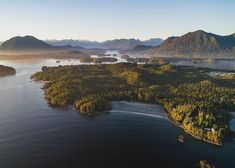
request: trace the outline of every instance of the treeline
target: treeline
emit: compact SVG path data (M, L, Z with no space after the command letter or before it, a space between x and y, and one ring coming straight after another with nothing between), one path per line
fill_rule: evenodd
M175 122L179 124L188 132L194 136L205 141L219 145L223 144L224 137L228 137L231 133L228 124L230 118L229 111L235 110L235 92L234 85L235 79L221 79L213 78L207 75L211 70L208 69L187 67L177 67L168 64L154 65L140 65L128 63L123 63L119 64L99 65L87 65L52 67L43 67L41 72L34 74L31 78L38 80L48 81L44 86L46 98L50 104L64 106L72 103L81 113L88 115L93 115L106 110L110 109L109 101L136 101L163 105L169 115Z
M79 110L82 114L89 115L94 115L94 113L98 113L101 112L105 110L109 110L111 109L111 105L109 101L103 97L98 96L94 95L89 95L91 96L84 97L78 100L74 103L75 108Z
M87 57L83 57L85 58L80 58L80 62L85 63L92 63L90 62L96 63L111 62L113 63L118 61L118 59L114 57L101 57L95 58Z

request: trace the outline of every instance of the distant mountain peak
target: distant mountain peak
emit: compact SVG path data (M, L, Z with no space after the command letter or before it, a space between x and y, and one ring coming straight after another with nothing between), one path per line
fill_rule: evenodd
M160 47L156 47L152 49L151 53L153 54L173 56L177 55L178 56L203 56L208 55L206 56L224 55L222 56L227 55L234 56L233 49L235 46L235 37L231 35L229 36L222 36L211 33L206 32L202 30L198 30L194 32L190 32L179 37L171 37L164 41L164 42Z
M45 42L38 39L33 36L29 35L28 35L21 37L22 36L17 36L10 39L2 43L0 47L1 50L37 50L46 49L50 49L55 48L50 45L46 43Z
M208 33L202 30L198 30L194 32L190 32L193 33L206 34Z

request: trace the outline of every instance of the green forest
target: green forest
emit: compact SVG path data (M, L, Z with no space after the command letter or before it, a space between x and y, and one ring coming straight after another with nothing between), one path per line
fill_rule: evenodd
M64 106L72 104L78 111L85 115L95 115L106 110L111 109L110 101L137 101L147 103L159 104L163 106L171 120L182 127L185 131L197 138L217 145L223 145L226 139L229 139L232 133L229 127L230 116L229 111L235 110L235 90L234 85L235 77L223 78L210 77L208 74L212 69L187 67L178 67L168 64L152 64L139 65L132 63L119 63L121 64L78 65L70 66L48 67L42 67L42 71L38 72L32 76L32 79L45 81L44 87L45 93L45 97L48 101L50 105L59 106Z

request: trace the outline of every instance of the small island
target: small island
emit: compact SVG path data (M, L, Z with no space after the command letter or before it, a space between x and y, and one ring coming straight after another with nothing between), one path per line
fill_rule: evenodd
M146 64L140 65L133 63L121 63L117 64L80 65L53 67L43 67L41 72L38 72L32 76L32 79L46 81L44 85L45 97L51 105L62 106L73 104L76 109L85 115L95 115L111 108L110 101L135 101L162 105L167 113L170 120L182 128L188 133L196 138L206 142L221 146L226 142L231 139L232 132L229 127L229 122L231 118L229 112L235 110L235 88L234 86L235 78L219 78L207 75L214 70L204 68L186 67L178 67L168 64Z
M112 63L114 63L118 61L118 59L113 57L101 57L95 58L87 57L83 57L85 58L81 58L80 61L80 62L85 63L97 63L95 64L107 62Z
M6 66L0 65L0 77L12 75L15 75L16 74L16 70L14 68Z

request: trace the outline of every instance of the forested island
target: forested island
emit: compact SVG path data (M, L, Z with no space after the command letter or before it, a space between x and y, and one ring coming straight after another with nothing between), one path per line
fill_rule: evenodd
M94 115L111 108L110 101L136 101L163 105L170 119L193 136L207 142L218 145L223 145L225 141L233 134L229 127L230 116L229 112L235 110L235 90L234 85L235 77L225 78L218 78L207 75L214 70L204 68L184 67L178 67L168 64L150 64L140 65L129 63L121 63L119 64L112 64L62 66L58 67L42 67L42 71L33 75L31 79L46 81L44 85L45 97L51 105L62 106L73 104L76 109L85 115Z
M97 63L101 63L106 62L113 63L118 61L118 59L113 57L101 57L95 58L87 57L83 57L85 58L81 58L80 61L80 62L85 63L92 63L90 62Z
M0 65L0 77L11 75L15 75L16 74L16 70L14 68L6 66Z

